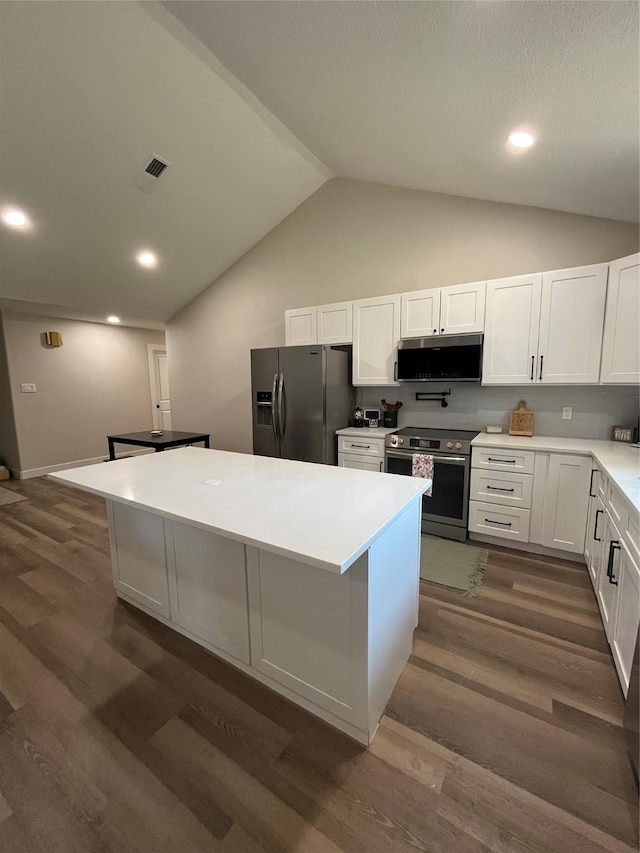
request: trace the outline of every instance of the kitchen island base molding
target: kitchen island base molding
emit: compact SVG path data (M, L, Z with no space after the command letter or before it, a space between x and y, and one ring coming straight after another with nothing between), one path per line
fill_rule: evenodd
M334 573L119 503L107 501L114 583L119 597L167 625L362 744L369 745L398 678L411 653L418 612L421 502L418 496L343 574Z

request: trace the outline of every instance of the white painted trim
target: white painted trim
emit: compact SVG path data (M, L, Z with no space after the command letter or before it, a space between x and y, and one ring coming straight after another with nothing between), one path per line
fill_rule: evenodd
M507 549L520 551L567 561L572 561L581 564L586 567L584 555L561 550L535 544L530 541L525 543L503 539L482 534L469 532L469 539L470 541L493 545L503 549Z
M55 472L74 468L87 466L108 461L108 452L103 456L81 460L77 460L39 468L21 470L15 469L10 469L12 476L16 479L28 479L43 476ZM154 451L148 448L132 449L127 454L128 456L133 455L146 454Z
M155 381L156 377L154 353L161 352L167 355L167 349L166 344L161 344L147 343L148 369L151 409L151 419L152 429L162 429L162 418L157 419L157 405L159 401L156 397L156 385Z

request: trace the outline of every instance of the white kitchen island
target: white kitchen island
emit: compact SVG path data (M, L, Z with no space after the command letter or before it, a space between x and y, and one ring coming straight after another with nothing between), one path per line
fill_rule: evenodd
M107 499L113 575L118 596L163 622L367 746L410 652L418 610L421 496L431 481L278 459L189 447L49 474L51 480L99 495Z

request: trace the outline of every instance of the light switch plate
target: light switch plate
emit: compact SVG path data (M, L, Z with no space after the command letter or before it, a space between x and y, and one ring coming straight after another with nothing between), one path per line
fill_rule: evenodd
M572 420L572 414L573 412L572 407L563 407L562 414L562 419L565 420Z
M21 393L36 393L36 384L32 383L21 383L20 387Z

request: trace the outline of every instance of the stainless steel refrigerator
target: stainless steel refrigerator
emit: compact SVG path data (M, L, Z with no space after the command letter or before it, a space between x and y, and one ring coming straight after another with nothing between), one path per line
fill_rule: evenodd
M253 430L253 454L326 464L337 464L337 449L336 430L350 425L355 401L355 390L351 384L351 346L303 346L260 349L253 349L251 353Z

